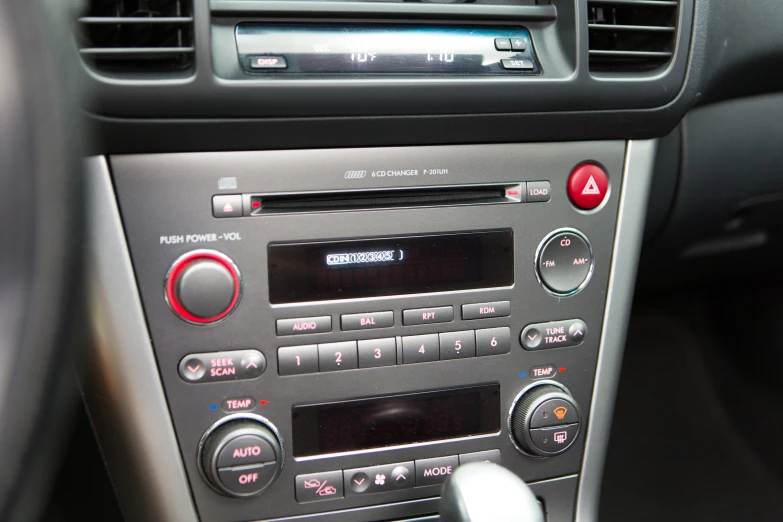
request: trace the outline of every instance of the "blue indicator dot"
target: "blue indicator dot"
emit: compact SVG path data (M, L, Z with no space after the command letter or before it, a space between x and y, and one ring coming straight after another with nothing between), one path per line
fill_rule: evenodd
M209 405L208 408L213 411L216 411L217 409L217 404L211 404L213 405Z
M519 376L521 377L525 377L527 376L527 372L522 372L524 373L520 373Z

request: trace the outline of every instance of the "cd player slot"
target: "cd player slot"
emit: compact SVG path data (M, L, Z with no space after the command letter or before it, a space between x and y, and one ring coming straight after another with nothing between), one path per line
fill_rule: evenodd
M463 186L436 188L395 189L339 192L292 194L249 195L250 216L255 216L273 213L297 213L422 207L466 205L518 203L523 201L524 191L521 183L496 185Z

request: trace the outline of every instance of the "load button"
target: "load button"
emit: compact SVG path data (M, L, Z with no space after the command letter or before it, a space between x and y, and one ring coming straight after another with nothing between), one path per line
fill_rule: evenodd
M459 460L458 456L449 456L443 457L415 461L416 477L416 487L442 484L453 472L459 466Z

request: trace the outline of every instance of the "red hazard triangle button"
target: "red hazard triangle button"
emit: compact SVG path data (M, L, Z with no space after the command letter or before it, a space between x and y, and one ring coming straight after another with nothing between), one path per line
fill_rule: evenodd
M593 164L582 164L574 169L570 175L567 188L569 197L574 205L579 208L585 210L591 210L596 208L603 203L608 191L608 178L606 173L600 166Z

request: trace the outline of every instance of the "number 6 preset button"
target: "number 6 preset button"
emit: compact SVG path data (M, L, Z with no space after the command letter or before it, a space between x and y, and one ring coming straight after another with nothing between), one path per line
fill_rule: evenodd
M476 341L476 355L481 356L500 355L509 353L511 344L510 327L499 327L497 328L480 329L475 331Z
M278 348L278 372L281 376L317 373L319 364L318 357L318 346L314 344L312 345L307 345Z
M325 343L318 345L318 355L320 372L327 372L354 369L358 368L357 341L343 341L345 342Z

